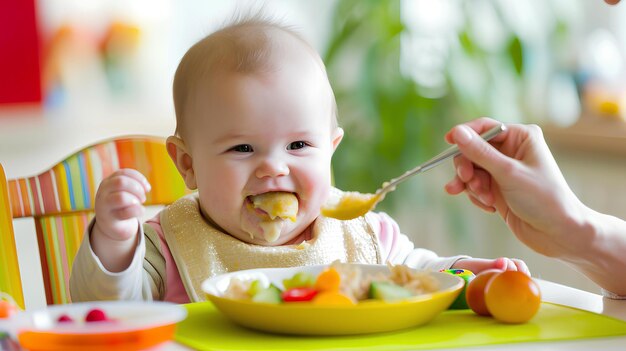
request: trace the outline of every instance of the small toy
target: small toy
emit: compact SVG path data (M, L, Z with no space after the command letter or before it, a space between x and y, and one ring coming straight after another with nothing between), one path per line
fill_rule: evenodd
M469 270L461 269L448 269L440 271L442 272L454 275L459 277L465 280L465 284L462 290L458 296L448 309L469 309L466 298L466 292L467 286L471 280L473 280L475 276L474 273Z

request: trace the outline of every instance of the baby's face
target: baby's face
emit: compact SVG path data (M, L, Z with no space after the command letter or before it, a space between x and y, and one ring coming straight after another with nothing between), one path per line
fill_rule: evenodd
M328 83L321 71L313 64L304 65L292 64L303 58L286 58L278 69L267 73L242 73L222 72L213 77L210 87L199 93L187 137L185 142L192 157L195 177L204 214L231 235L243 241L264 245L280 245L291 240L307 228L319 214L320 207L326 199L330 186L330 168L331 156L342 135L341 129L331 127L332 104ZM298 213L295 221L279 219L280 236L275 241L265 238L261 222L268 220L267 215L252 206L251 196L277 191L295 194L298 201Z

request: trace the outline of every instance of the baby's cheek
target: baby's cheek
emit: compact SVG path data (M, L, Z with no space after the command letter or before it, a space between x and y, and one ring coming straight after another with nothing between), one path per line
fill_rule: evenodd
M317 186L313 186L310 191L305 201L302 201L301 206L301 211L309 212L313 213L315 217L319 215L321 207L325 202L329 195L330 190L330 186L326 184L320 184Z

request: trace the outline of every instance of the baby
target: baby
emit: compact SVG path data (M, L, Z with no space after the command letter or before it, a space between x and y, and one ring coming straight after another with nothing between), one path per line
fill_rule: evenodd
M145 177L132 169L119 170L102 182L96 196L96 213L75 260L70 281L71 300L155 299L182 303L205 300L200 285L203 280L217 274L240 269L328 264L334 261L382 264L388 262L433 270L463 268L478 272L491 268L528 271L523 261L508 259L475 259L467 256L439 257L431 251L417 247L400 231L395 221L384 213L370 213L353 220L343 221L320 216L320 209L330 195L338 190L331 187L331 157L342 139L344 131L337 125L335 100L322 60L312 47L290 28L258 16L233 23L199 41L184 55L175 74L173 91L177 123L175 135L167 138L167 150L189 189L197 189L197 193L179 200L142 225L138 219L143 213L143 202L150 187Z

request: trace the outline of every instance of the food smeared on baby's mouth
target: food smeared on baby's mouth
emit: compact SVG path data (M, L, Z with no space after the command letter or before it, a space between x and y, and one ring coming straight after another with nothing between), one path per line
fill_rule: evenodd
M288 219L295 223L299 205L296 195L288 192L268 192L262 194L251 196L249 198L248 206L252 209L260 210L262 218L262 220L259 224L263 232L263 236L266 241L271 243L275 241L280 237L280 233L283 225L283 220ZM251 238L255 237L250 232Z

